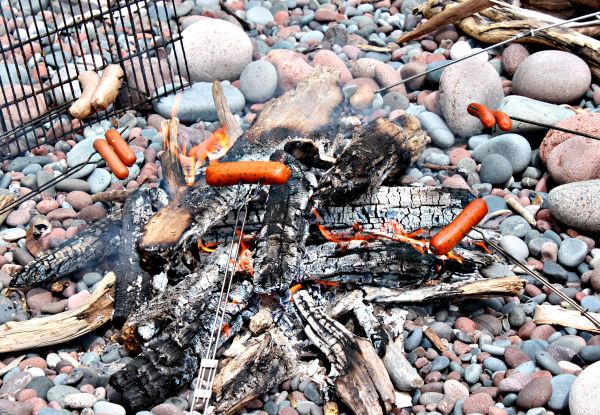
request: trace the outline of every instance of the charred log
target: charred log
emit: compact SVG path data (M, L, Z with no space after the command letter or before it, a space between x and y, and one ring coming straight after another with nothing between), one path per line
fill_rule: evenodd
M380 119L363 129L357 130L349 144L338 158L335 165L324 175L319 184L317 194L326 204L344 204L350 202L381 185L386 178L402 170L416 160L425 146L431 140L420 127L420 123L416 117L407 115L401 118L401 125Z
M133 310L138 309L150 296L152 291L151 276L141 268L137 246L137 242L141 235L142 229L153 213L153 203L150 189L143 188L131 195L127 200L123 208L121 238L121 243L114 268L119 277L116 287L115 310L113 319L117 325L121 325Z
M218 307L221 282L227 262L227 249L224 246L211 255L211 264L198 272L201 274L191 275L175 286L167 287L165 291L148 302L130 317L124 326L122 340L129 349L139 348L142 352L122 369L111 377L110 384L122 394L124 403L130 410L134 411L163 401L191 382L197 371L199 363L206 350ZM219 344L223 343L240 329L242 322L240 313L246 306L252 287L248 282L234 284L230 298L236 300L228 303L224 322L228 327L222 331ZM218 327L219 332L224 328Z
M259 234L254 271L254 281L256 292L265 293L287 290L298 271L299 262L303 255L305 243L308 233L308 218L307 209L310 195L309 184L305 183L304 172L300 165L295 161L287 160L292 172L292 178L284 185L270 187L266 210L263 221L264 224Z
M334 380L335 390L340 399L349 407L352 412L361 415L383 415L383 410L389 411L393 403L393 386L382 362L369 342L356 337L342 325L328 316L319 308L315 306L314 302L308 293L303 290L294 295L294 301L299 313L306 322L305 333L314 345L325 354L332 366L330 375Z
M279 329L273 329L257 338L252 338L251 343L245 350L230 361L218 374L215 379L213 390L216 395L216 413L233 414L240 410L249 401L260 396L266 391L288 379L293 377L298 365L298 359L295 351L289 344L287 339Z
M65 241L56 248L38 257L26 265L11 281L11 287L24 287L53 281L72 272L82 269L87 266L94 266L117 251L121 240L120 234L121 226L119 215L107 218L89 227L70 239Z

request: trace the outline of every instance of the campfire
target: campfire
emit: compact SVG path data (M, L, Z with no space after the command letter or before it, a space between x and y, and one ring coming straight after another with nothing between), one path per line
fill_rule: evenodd
M515 294L523 285L517 277L483 280L479 272L499 259L473 245L434 256L429 245L429 232L447 224L466 206L469 194L432 188L395 186L395 180L405 167L418 158L428 139L416 118L406 114L394 122L378 120L349 132L337 131L336 111L342 100L335 73L322 69L292 91L269 103L244 135L227 108L218 82L213 90L222 126L201 143L191 147L176 118L163 122L164 150L162 156L163 186L124 193L124 208L24 267L12 282L17 287L49 280L101 260L110 259L114 273L106 276L100 295L91 297L86 311L89 325L78 330L87 332L110 318L122 327L118 338L136 357L113 374L110 382L123 396L124 403L133 411L163 400L191 384L197 390L190 402L196 411L212 407L217 413L232 413L277 384L296 376L318 383L324 397L336 396L354 413L378 414L390 411L403 392L422 386L422 379L405 358L395 339L401 331L405 313L397 308L387 309L380 304L431 301L457 296ZM269 161L290 170L286 180L269 186L253 179L258 172L238 171L240 185L216 187L205 184L206 170L230 162ZM434 345L444 351L445 343L432 331L425 331ZM52 322L65 330L67 319Z

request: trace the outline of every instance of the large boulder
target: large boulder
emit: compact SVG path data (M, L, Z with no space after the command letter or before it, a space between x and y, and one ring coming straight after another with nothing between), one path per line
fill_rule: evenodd
M558 184L562 184L587 180L600 179L600 141L576 136L561 143L552 150L546 161L546 166L551 176Z
M440 79L440 99L441 109L449 127L456 135L463 137L469 137L483 132L483 127L478 119L468 114L467 105L473 102L477 102L492 108L497 108L504 96L501 79L497 72L490 64L471 59L446 67Z
M596 362L585 369L579 375L573 384L569 396L569 407L571 415L595 415L600 414L600 401L598 397L600 394L600 362Z
M566 119L576 114L573 110L553 104L517 95L511 95L503 98L497 110L504 112L511 117L515 116L524 119L547 124L555 125ZM520 133L539 132L546 131L546 128L527 123L517 121L513 120L510 132ZM550 130L551 132L556 130Z
M574 131L578 131L600 137L600 113L587 113L572 116L556 124L556 126ZM545 163L553 149L563 142L576 136L575 134L554 130L549 130L542 142L540 146L540 157Z
M598 209L598 202L600 199L600 180L591 180L572 183L559 186L551 190L548 196L549 209L553 217L563 223L572 227L586 231L596 232L600 232L600 209Z
M243 70L252 60L253 47L249 38L243 30L233 24L223 20L206 18L193 23L182 32L182 40L176 43L169 57L170 63L174 68L178 68L180 74L185 77L185 60L181 51L182 47L185 51L191 82L222 80L234 80L238 79Z
M585 94L591 83L591 72L587 64L576 55L566 52L554 50L548 50L535 53L523 60L516 70L512 82L512 93L547 102L556 103L568 103L576 100Z

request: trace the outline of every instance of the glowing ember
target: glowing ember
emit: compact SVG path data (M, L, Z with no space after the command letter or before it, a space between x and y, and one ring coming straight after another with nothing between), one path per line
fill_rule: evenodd
M199 250L202 251L209 253L211 253L215 251L218 244L214 243L209 244L207 245L201 240L199 240L197 244Z
M446 254L447 259L455 261L462 264L464 261L464 260L461 256L456 253L452 251L451 251Z
M223 326L223 332L225 335L225 336L229 337L231 330L230 325L227 323L226 322Z
M236 268L236 272L240 272L252 276L254 275L252 251L251 243L247 242L247 236L240 233L239 229L236 229L236 237L240 241L238 249L238 258L236 263L234 264Z
M491 252L487 246L483 241L472 241L473 245L481 249L485 252L489 254L491 254Z
M292 295L299 291L303 288L303 285L301 284L295 284L289 288L290 294Z

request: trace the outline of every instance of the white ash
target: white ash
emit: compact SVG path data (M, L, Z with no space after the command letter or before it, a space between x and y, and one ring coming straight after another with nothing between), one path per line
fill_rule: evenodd
M137 331L140 336L145 340L148 340L153 337L156 333L157 332L157 328L154 322L155 321L151 321L146 324L138 327Z
M154 289L155 290L159 292L164 292L168 284L168 280L167 276L165 272L162 272L158 274L153 276L152 284Z

